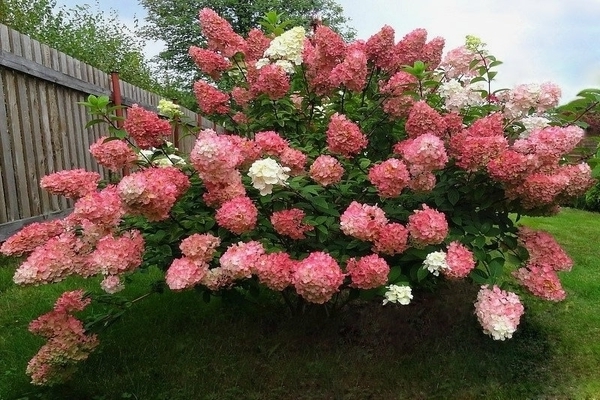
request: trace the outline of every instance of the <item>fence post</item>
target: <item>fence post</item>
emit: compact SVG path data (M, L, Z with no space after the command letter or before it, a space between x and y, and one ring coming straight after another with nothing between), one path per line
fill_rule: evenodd
M110 73L111 85L111 90L112 94L111 97L112 103L116 106L115 113L118 118L116 122L119 129L123 129L124 121L123 119L124 115L122 107L122 97L120 87L120 81L119 74L116 70ZM125 166L122 171L123 176L128 175L130 171L129 167Z

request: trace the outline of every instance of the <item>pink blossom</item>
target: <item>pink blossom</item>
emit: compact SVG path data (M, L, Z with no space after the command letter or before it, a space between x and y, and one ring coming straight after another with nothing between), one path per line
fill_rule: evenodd
M262 153L268 155L278 156L283 153L283 151L289 147L288 141L281 137L277 132L271 131L263 131L255 134L254 142L255 142L261 150Z
M330 79L332 84L338 86L342 85L352 91L361 92L366 84L368 70L367 69L367 58L364 52L359 50L348 51L343 62L334 67L330 74Z
M555 271L570 271L573 265L573 261L552 236L547 232L539 230L533 230L527 227L520 227L518 233L519 242L528 250L529 256L529 263L537 264L542 263L546 265L550 265Z
M84 219L91 223L108 230L115 228L119 223L125 212L122 206L120 197L116 186L111 185L97 192L92 192L81 198L75 202L73 213L69 217L69 222L81 223Z
M341 114L337 113L332 115L329 123L327 133L327 140L328 150L333 153L340 154L346 157L350 158L364 150L368 143L366 136L361 132L359 127L354 123Z
M107 137L102 137L90 146L89 151L99 164L107 168L112 171L118 171L133 164L138 159L135 153L125 141L116 139L112 140L107 140Z
M105 277L102 281L100 285L103 290L107 293L112 294L116 293L124 289L124 285L121 281L120 277L117 275L110 275Z
M293 175L299 175L303 173L307 159L307 156L301 151L290 147L286 147L280 155L279 158L283 166L290 168L290 173Z
M408 247L408 230L402 225L398 223L389 223L380 227L374 239L374 243L372 251L389 255L402 254Z
M426 43L421 52L421 60L427 65L427 70L431 71L436 69L440 64L442 59L444 44L445 46L445 39L441 37L436 37L430 41Z
M253 95L257 96L264 93L269 99L274 100L280 99L286 95L290 87L290 83L287 74L283 68L275 64L267 64L259 70L255 79L249 79L250 83L250 90Z
M422 100L415 103L410 110L408 118L405 125L406 132L409 138L415 138L424 134L430 134L441 138L445 136L446 126L444 118L434 109Z
M259 257L258 261L254 266L253 272L256 274L260 282L275 291L281 291L292 284L293 276L296 266L298 262L290 258L289 254L284 252L275 252L277 253L264 254Z
M447 246L446 261L448 268L442 269L442 273L449 278L465 278L475 266L476 264L473 254L470 250L458 241L453 241Z
M249 120L247 116L242 112L237 112L232 116L232 120L237 124L240 125L244 125L249 123Z
M207 262L211 261L216 249L220 245L221 241L220 238L209 233L201 234L196 233L189 236L181 241L179 248L186 257L195 261L203 262Z
M241 142L237 142L227 135L220 135L210 129L204 129L198 135L194 146L190 154L190 161L199 174L202 179L215 183L229 181L231 173L244 162L244 155L242 151Z
M168 120L162 119L155 113L145 109L135 104L127 110L127 116L124 124L124 128L127 132L135 141L138 147L145 149L152 147L159 147L163 144L165 137L171 134L172 129Z
M592 178L592 171L590 166L587 163L583 162L575 165L561 165L556 173L568 179L568 184L561 194L561 197L564 197L568 199L572 199L585 194L594 184L596 180Z
M402 190L408 186L410 178L408 170L403 162L397 159L392 158L374 166L369 170L368 177L369 181L376 187L378 192L381 197L387 197L391 198L399 196Z
M441 63L441 67L445 69L447 78L473 77L477 74L476 69L479 65L479 63L473 67L471 63L475 60L480 59L480 56L474 51L463 46L461 46L448 52Z
M521 318L524 312L524 308L516 294L502 290L495 284L490 290L487 285L481 287L475 303L475 312L485 334L492 336L494 340L504 340L512 337L518 326Z
M26 253L30 253L36 248L44 244L50 239L59 235L64 232L65 229L61 220L50 220L52 221L37 222L31 223L9 238L1 245L0 252L9 256L20 256Z
M240 107L245 108L247 107L251 100L253 100L254 96L248 89L236 86L232 89L231 94L232 99L237 103Z
M212 50L218 51L225 57L232 57L239 52L244 52L246 43L242 37L235 33L230 24L213 10L208 8L203 8L199 14L199 19L202 33L207 39L208 48Z
M446 151L443 141L438 137L432 134L424 134L412 139L408 139L398 143L394 147L394 152L401 155L408 164L411 174L416 175L423 172L432 172L444 168L448 161L448 157Z
M385 70L390 70L394 68L394 62L395 58L394 53L395 38L395 33L393 28L387 25L385 25L379 32L368 39L366 43L366 53L369 59L373 61L377 67L379 67Z
M383 103L383 111L388 115L391 120L397 120L402 119L407 117L410 109L414 103L414 98L410 95L402 95L402 96L387 98Z
M420 28L418 28L405 35L396 45L394 51L396 58L395 63L397 68L404 65L408 65L412 66L415 62L422 59L422 54L427 38L427 30Z
M362 289L371 289L379 287L387 283L390 268L387 262L382 258L376 254L372 254L358 259L354 258L348 259L346 270L352 281L351 286Z
M192 288L202 281L208 270L208 265L201 261L192 259L187 257L174 259L166 272L165 277L167 286L172 290L180 290Z
M228 94L222 92L218 89L203 81L199 80L194 83L193 87L193 91L198 102L199 107L202 112L206 114L225 114L229 112L229 98Z
M200 69L203 72L207 74L216 80L220 78L222 72L231 68L231 63L228 59L217 53L211 50L204 49L196 46L191 46L188 52L191 58Z
M412 176L408 186L410 190L419 193L426 193L431 191L434 189L437 182L434 174L430 172L423 172Z
M387 82L385 81L380 82L380 90L382 94L386 94L398 97L403 95L414 87L418 80L411 74L407 72L403 71L399 71L394 74Z
M302 221L305 216L304 211L296 208L294 208L287 210L277 211L272 214L270 220L276 232L280 234L297 240L305 238L305 233L314 229L313 226L305 224Z
M364 241L372 241L376 238L379 231L388 221L383 210L377 206L372 206L365 204L361 204L355 201L353 201L340 217L340 227L343 233Z
M549 205L555 202L557 196L568 186L569 182L568 177L558 174L533 173L525 178L521 185L514 189L514 193L518 195L524 208L529 209L541 206Z
M68 198L76 199L84 196L96 190L101 176L95 172L89 172L83 169L74 169L61 171L44 176L40 182L40 186L51 194L64 196Z
M438 211L430 208L426 204L422 204L423 210L415 210L413 214L409 216L409 221L407 227L412 241L418 246L433 245L441 243L448 234L449 228L444 213Z
M293 284L298 294L303 297L306 301L313 303L322 304L330 300L338 290L344 279L344 275L335 259L328 254L323 252L311 252L309 256L299 262L293 276Z
M328 155L320 155L312 164L309 170L310 177L316 182L323 186L327 186L333 184L338 183L341 179L344 173L344 169L337 159Z
M144 251L144 240L140 232L136 230L132 230L124 233L120 236L105 236L98 241L96 248L90 256L90 261L95 271L98 271L105 275L118 275L127 272L133 271L141 265Z
M246 196L246 189L242 182L241 173L237 170L233 170L223 174L220 181L214 182L205 180L204 183L206 190L202 197L204 202L210 207L213 207L217 208L226 202L234 199L234 198Z
M249 31L246 39L245 54L245 58L246 62L260 59L269 46L271 39L266 36L260 29L254 28Z
M228 247L227 249L220 258L219 262L222 270L233 280L246 278L250 278L261 257L265 252L264 248L261 243L254 241L248 242L239 242Z
M563 289L558 276L552 265L545 262L539 262L535 263L528 263L526 267L521 268L513 272L519 283L526 287L533 295L551 301L560 301L566 299L566 293Z
M567 154L573 150L582 139L584 133L582 129L576 126L558 127L560 126L550 126L539 130L535 130L525 139L520 139L514 142L513 149L516 151L525 154L534 154L546 165L556 164L562 155Z
M217 210L215 218L217 223L222 227L238 235L251 230L255 228L257 222L258 210L250 198L243 196L227 201Z
M488 162L487 167L488 172L491 177L505 184L517 184L528 174L534 171L537 165L537 159L532 155L525 155L509 149L506 149Z

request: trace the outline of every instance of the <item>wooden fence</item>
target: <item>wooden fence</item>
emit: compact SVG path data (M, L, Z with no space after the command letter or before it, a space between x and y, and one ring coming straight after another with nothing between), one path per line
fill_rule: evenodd
M154 111L161 97L119 80L113 80L110 75L0 24L0 152L3 156L0 160L0 242L28 223L67 214L72 206L72 202L60 197L51 195L39 187L39 180L47 174L67 169L81 168L99 172L104 178L106 171L95 162L88 149L99 137L107 135L107 127L99 124L89 128L84 127L91 119L85 108L77 103L85 100L89 94L110 96L114 101L114 94L120 92L123 105L129 106L135 103ZM183 110L190 125L214 128L214 124L189 110ZM190 151L193 143L193 137L188 137L176 143L182 151Z

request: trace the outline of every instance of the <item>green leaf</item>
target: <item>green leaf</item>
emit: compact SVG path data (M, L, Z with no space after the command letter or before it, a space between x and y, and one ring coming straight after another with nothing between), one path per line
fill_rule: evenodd
M484 271L483 270L476 268L478 269L473 269L470 274L471 279L476 283L479 284L484 284L489 283L489 278L488 274Z
M458 202L460 198L460 196L459 192L455 188L451 188L448 192L448 200L452 206L455 206Z
M426 269L422 267L421 267L417 269L417 279L419 282L426 278L429 274L429 271Z

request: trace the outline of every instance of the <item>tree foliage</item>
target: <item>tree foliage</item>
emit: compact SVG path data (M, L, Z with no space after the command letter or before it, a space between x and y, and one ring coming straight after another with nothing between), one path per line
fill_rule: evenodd
M313 18L317 17L348 39L354 37L354 30L346 25L349 21L343 14L343 8L334 0L299 0L284 2L280 0L253 0L249 1L229 0L140 0L140 4L147 10L146 24L141 31L143 37L152 40L160 40L165 42L165 49L158 56L158 62L164 74L164 81L171 85L189 87L194 77L195 68L192 61L188 56L188 50L191 45L203 45L205 41L198 24L198 11L208 6L231 23L234 30L238 33L244 35L253 28L258 28L260 20L267 12L272 11L283 14L284 19L289 19L293 26L303 25L308 28Z
M75 6L69 9L65 7L57 8L55 0L0 0L0 22L5 24L16 30L71 56L91 65L107 73L114 71L120 72L122 80L151 91L159 91L157 80L152 77L150 65L143 55L144 41L140 38L120 20L115 9L108 14L101 11L97 2L95 8L88 4Z

